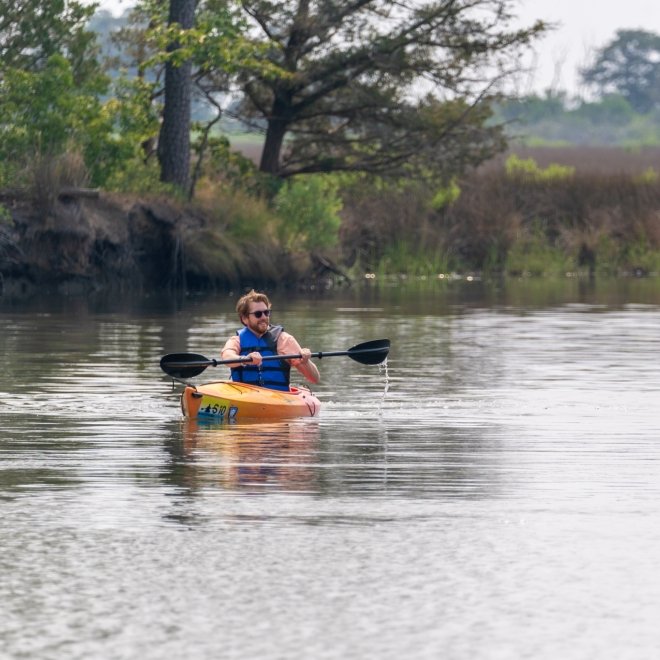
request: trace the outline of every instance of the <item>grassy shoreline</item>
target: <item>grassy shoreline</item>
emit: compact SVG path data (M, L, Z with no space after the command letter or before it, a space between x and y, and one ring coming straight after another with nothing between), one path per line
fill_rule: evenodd
M188 290L235 288L243 286L277 286L310 290L378 284L388 286L403 282L436 283L544 279L584 281L596 278L659 278L660 266L660 149L626 154L624 170L594 171L583 149L561 150L562 158L552 159L553 149L536 150L532 161L527 151L513 160L500 159L464 178L444 184L415 181L386 182L352 178L340 182L339 224L326 224L325 232L336 232L336 240L320 243L319 219L329 206L320 205L315 221L293 219L301 203L316 202L323 189L310 187L305 197L290 197L284 214L263 199L220 180L202 184L192 203L146 194L103 193L99 199L60 199L54 189L31 200L3 197L4 214L0 218L0 295L11 288L11 280L33 286L73 283L80 289L108 286L176 287Z
M486 163L468 177L452 184L458 192L418 184L377 186L361 183L343 190L344 206L338 246L329 256L357 282L366 274L380 277L403 274L410 277L465 276L495 277L508 276L518 277L653 276L660 274L660 147L563 146L529 146L513 143L508 152ZM232 145L253 160L259 159L259 135L232 136ZM512 155L524 166L516 171L507 168ZM439 207L433 201L446 195Z
M340 258L354 268L381 275L402 273L411 276L435 277L452 273L485 277L531 277L658 276L660 268L660 149L650 150L638 155L628 153L624 168L615 173L613 164L595 171L584 149L562 150L562 159L550 160L555 151L534 149L542 165L530 156L500 159L456 183L461 192L439 208L431 206L435 190L412 184L405 189L384 191L377 195L354 191L345 206Z

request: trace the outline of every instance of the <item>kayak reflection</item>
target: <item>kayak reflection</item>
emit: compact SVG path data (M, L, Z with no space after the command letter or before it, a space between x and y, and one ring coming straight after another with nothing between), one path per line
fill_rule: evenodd
M186 418L182 421L184 459L187 467L186 472L189 487L202 487L214 484L230 489L243 488L248 490L277 489L288 491L310 491L316 479L315 452L319 437L319 422L308 420L293 420L264 423L246 423L231 425Z

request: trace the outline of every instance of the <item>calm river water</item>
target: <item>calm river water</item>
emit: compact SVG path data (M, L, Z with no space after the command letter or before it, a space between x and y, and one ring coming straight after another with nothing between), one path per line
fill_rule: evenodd
M0 657L39 659L345 659L652 659L660 648L660 283L640 280L609 283L512 283L504 287L466 281L298 298L273 294L274 318L314 351L343 350L368 339L390 338L392 347L386 368L367 367L341 356L318 361L324 379L315 389L324 406L320 417L283 423L226 426L183 422L178 405L179 390L158 368L164 353L191 351L217 358L224 338L235 330L234 295L218 294L181 299L0 301ZM226 376L226 367L207 370L196 382Z

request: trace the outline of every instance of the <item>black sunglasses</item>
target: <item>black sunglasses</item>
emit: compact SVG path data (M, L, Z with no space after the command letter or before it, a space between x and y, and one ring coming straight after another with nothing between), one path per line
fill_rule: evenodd
M264 316L269 317L271 313L271 310L257 310L259 311L249 312L248 311L248 315L253 314L258 319L262 317L263 314Z

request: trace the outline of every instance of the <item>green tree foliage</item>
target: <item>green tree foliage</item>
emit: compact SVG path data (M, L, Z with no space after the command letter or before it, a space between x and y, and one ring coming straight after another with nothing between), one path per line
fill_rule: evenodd
M516 54L546 27L540 22L527 29L513 29L512 0L424 0L411 6L379 0L297 0L285 3L266 0L202 0L196 4L195 27L174 32L167 25L166 10L189 0L140 0L135 12L146 19L146 32L123 33L129 43L146 45L133 51L153 54L141 62L140 72L154 71L144 79L155 80L153 102L162 105L161 67L180 67L183 61L192 62L193 98L203 98L214 113L199 129L205 136L223 114L223 104L232 95L244 98L234 111L246 124L265 128L265 141L260 166L261 172L281 178L303 174L352 171L394 176L429 175L437 178L448 177L500 151L504 144L501 129L490 121L490 107L497 81L518 68ZM183 119L180 102L174 114ZM208 140L202 139L201 157Z
M133 135L119 132L121 113L120 105L115 99L103 104L102 99L108 91L108 81L96 57L98 50L95 33L89 30L87 24L97 5L65 0L42 2L27 0L11 3L0 0L0 159L2 163L2 185L21 185L29 182L36 163L58 158L67 151L81 158L89 181L96 185L103 185L134 156Z
M363 171L380 174L406 175L429 168L456 171L502 147L497 127L484 125L494 79L518 67L514 55L546 27L540 22L527 29L511 28L513 3L508 0L426 0L411 4L372 0L297 0L292 2L246 0L242 2L256 40L269 45L265 55L273 67L266 72L243 66L239 79L246 101L243 109L248 116L266 123L266 137L260 168L281 178L303 173L343 171ZM420 100L420 90L429 91Z
M646 113L660 106L660 35L642 30L619 30L616 34L616 38L597 52L593 63L581 71L583 81L594 88L602 96L609 94L617 94L623 96L637 112Z
M71 64L73 76L77 84L81 84L91 76L95 76L97 71L95 34L87 29L87 23L97 7L93 3L85 4L71 0L0 0L0 76L5 69L21 69L33 72L44 67L51 56L57 54L65 56Z
M163 120L152 136L144 141L147 156L157 143L162 180L174 182L184 188L188 175L183 169L188 160L184 155L190 150L185 141L191 130L201 138L196 140L195 151L197 158L190 193L199 175L199 166L214 142L211 132L223 115L223 101L232 88L232 79L240 68L246 66L256 71L271 66L259 55L263 48L246 38L236 3L224 0L172 0L165 2L158 0L140 0L126 18L125 25L113 34L113 41L121 50L121 58L114 58L113 65L120 63L127 72L135 72L140 81L141 104L147 99L142 93L151 86L149 103ZM130 87L125 77L121 84L125 90Z
M434 210L438 211L454 203L459 199L461 192L460 186L458 184L455 177L446 185L441 187L436 191L431 200L431 206Z
M25 183L30 174L30 166L41 157L54 157L69 151L81 153L93 184L102 186L116 170L125 166L133 151L132 137L117 134L116 129L119 109L115 101L105 105L98 99L103 88L95 77L93 84L80 86L76 82L71 63L60 55L52 55L44 64L41 70L36 72L19 69L5 69L0 88L0 159L4 164L3 185Z
M640 30L620 30L615 39L597 51L592 64L581 71L582 78L596 93L595 98L569 97L566 92L553 90L500 102L495 109L496 120L506 122L508 137L519 135L529 142L540 143L594 145L635 145L656 146L660 141L660 36Z

